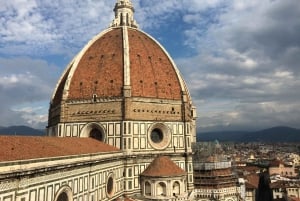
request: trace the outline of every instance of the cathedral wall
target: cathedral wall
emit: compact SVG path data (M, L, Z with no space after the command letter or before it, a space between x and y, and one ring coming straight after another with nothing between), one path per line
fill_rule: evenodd
M123 172L124 170L123 161L115 157L114 160L109 162L104 160L100 162L94 163L91 165L84 164L79 167L72 168L70 164L66 166L61 166L58 171L53 168L45 167L45 169L38 169L34 170L30 169L23 169L21 175L11 175L5 179L0 179L0 201L56 201L61 191L62 192L68 192L70 200L79 201L113 200L123 194ZM113 192L109 195L107 188L109 177L113 178ZM0 173L1 177L5 176Z
M195 130L192 123L174 122L163 122L137 121L126 121L122 122L94 122L93 124L102 126L106 134L105 142L122 149L127 156L126 160L126 164L124 168L124 188L127 193L139 193L141 189L140 182L140 175L154 159L158 154L168 155L177 165L188 173L187 176L188 190L193 189L193 168L191 156L187 155L192 153L191 145L194 141L194 132ZM83 134L90 123L70 123L68 124L59 124L58 129L60 136L69 137L88 137L88 134ZM161 149L159 148L155 147L155 143L151 143L151 139L149 136L153 127L154 129L157 124L163 124L169 131L170 138L166 146Z
M194 141L194 129L192 123L174 122L159 122L137 121L113 122L94 122L86 123L85 122L79 123L61 123L54 127L48 128L48 136L71 137L89 137L88 129L86 129L89 125L93 125L97 126L102 127L105 134L105 143L106 143L119 148L123 147L122 148L131 152L147 153L149 150L154 151L161 152L161 149L156 149L151 143L151 139L149 136L153 125L158 124L163 124L169 130L168 134L170 139L167 143L167 147L162 150L172 152L184 152L186 148L191 151L191 145ZM120 142L123 141L123 144Z
M132 119L146 121L192 121L193 117L192 114L192 110L187 103L183 104L182 101L174 100L169 100L149 98L133 98L126 101L125 108L125 119L128 120Z
M131 102L131 101L126 103L126 109L125 111L126 117L124 118L129 119L138 119L142 121L152 120L157 121L182 121L182 113L181 104L172 104L168 103L162 104L163 103L143 102Z
M100 121L98 120L104 121L121 120L122 118L122 112L121 101L115 99L111 99L101 100L96 97L95 96L95 100L89 100L85 102L80 102L68 103L66 108L65 111L63 122L77 122L88 121L86 122L95 121Z

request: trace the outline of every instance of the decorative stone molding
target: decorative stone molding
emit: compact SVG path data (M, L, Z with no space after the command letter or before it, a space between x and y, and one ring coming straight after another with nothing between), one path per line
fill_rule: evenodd
M154 123L153 125L149 127L147 137L148 135L148 141L153 148L161 150L167 148L171 141L171 137L172 135L171 131L169 127L163 123Z

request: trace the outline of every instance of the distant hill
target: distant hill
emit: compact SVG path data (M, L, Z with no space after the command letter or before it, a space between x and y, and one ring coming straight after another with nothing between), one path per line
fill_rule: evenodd
M221 141L239 141L242 135L243 137L246 133L247 134L249 133L245 131L218 131L216 132L212 132L198 133L197 136L197 141L212 141L216 140Z
M300 142L300 129L298 129L287 127L275 127L267 129L266 129L259 131L254 132L240 131L232 131L216 132L198 133L197 135L197 141L211 141L215 140L224 141L245 142Z
M41 136L45 135L45 131L44 130L34 129L30 127L24 126L12 126L8 127L0 127L0 135L10 135L27 136Z

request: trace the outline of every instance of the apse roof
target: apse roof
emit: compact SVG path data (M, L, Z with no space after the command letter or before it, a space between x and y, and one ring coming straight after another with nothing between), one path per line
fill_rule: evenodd
M165 156L159 156L152 161L152 162L141 175L145 176L154 177L168 177L186 175L186 172L175 164L169 157Z

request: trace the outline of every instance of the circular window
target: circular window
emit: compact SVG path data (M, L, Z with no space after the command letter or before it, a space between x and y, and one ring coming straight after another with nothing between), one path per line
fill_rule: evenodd
M163 138L163 133L160 129L156 128L152 130L151 133L151 139L154 143L158 143L162 142Z
M112 176L113 175L109 176L109 177L107 181L106 189L108 197L112 197L114 193L114 180Z
M171 133L169 127L162 123L155 123L157 124L153 124L148 130L148 140L151 146L156 149L164 149L170 144L171 138Z

